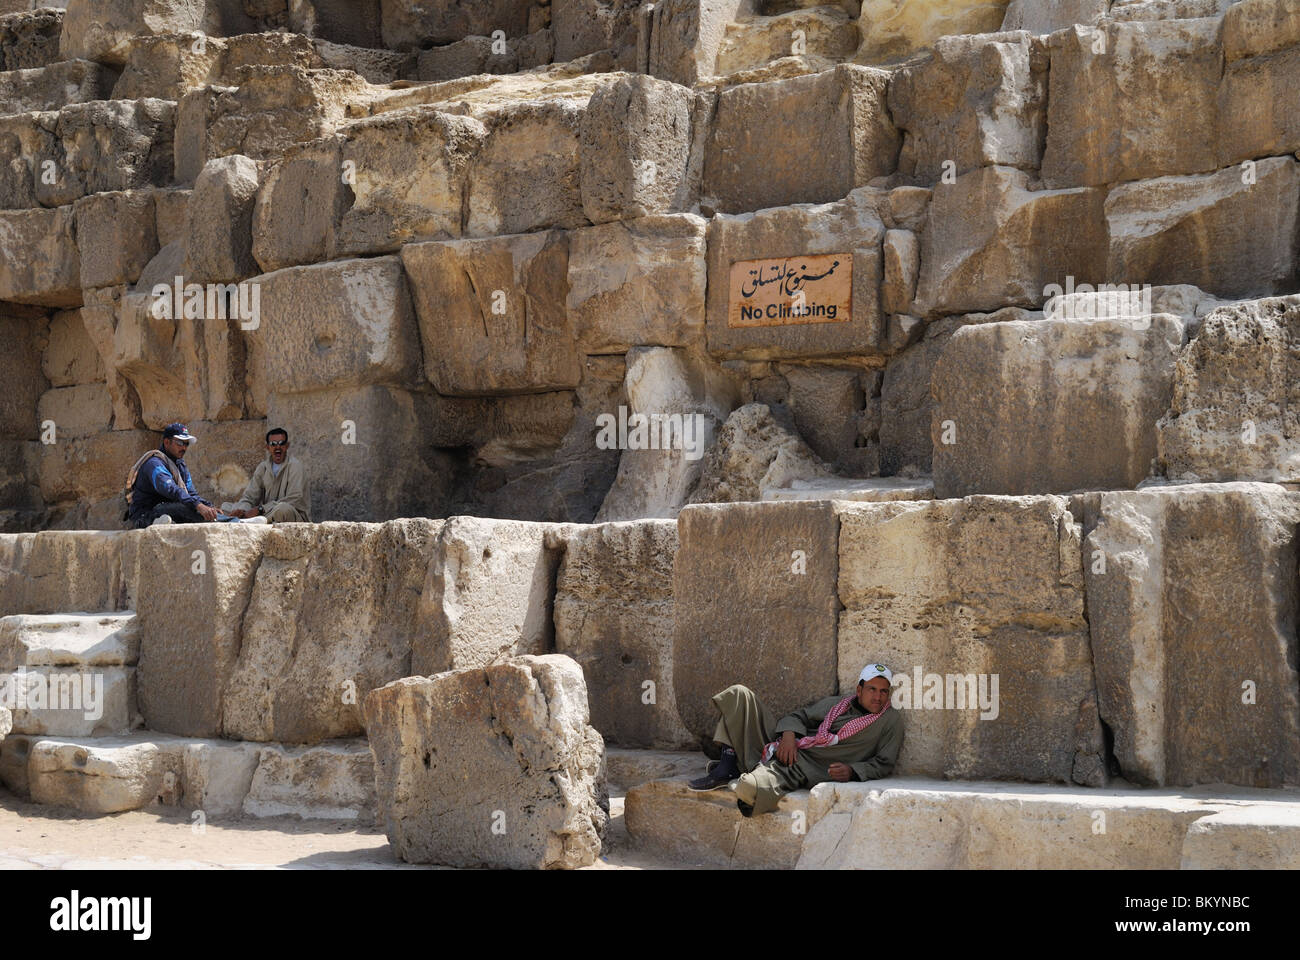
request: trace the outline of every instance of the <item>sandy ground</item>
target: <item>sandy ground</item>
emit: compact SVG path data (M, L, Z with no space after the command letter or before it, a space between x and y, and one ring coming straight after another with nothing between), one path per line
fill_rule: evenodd
M404 864L395 858L382 830L348 821L303 820L288 817L210 822L199 832L186 814L140 810L90 818L73 811L25 802L0 787L0 869L397 869L414 870L439 868ZM655 869L673 865L656 862L632 846L623 822L623 797L611 798L611 823L603 858L587 869Z

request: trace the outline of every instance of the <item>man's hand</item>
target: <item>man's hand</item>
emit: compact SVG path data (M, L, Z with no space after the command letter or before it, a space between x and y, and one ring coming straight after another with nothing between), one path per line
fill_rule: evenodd
M218 511L213 507L199 502L196 506L201 517L206 521L214 521L218 515Z
M828 766L828 773L833 780L839 782L849 782L853 776L853 769L844 763L834 762Z
M236 509L231 514L232 516L243 519L247 519L257 516L257 511L250 509Z
M798 755L797 736L791 731L785 731L777 747L775 756L778 761L787 765L795 764Z

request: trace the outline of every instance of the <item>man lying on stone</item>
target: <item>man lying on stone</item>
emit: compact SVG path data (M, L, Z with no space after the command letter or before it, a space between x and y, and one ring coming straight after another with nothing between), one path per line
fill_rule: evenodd
M274 428L265 435L267 458L259 464L237 503L226 510L231 516L247 519L263 516L271 523L309 521L310 503L304 467L298 459L288 456L289 442L287 432L282 428Z
M691 790L702 791L717 789L736 779L737 806L746 817L775 810L781 795L827 781L873 780L889 776L896 764L904 737L899 711L890 709L891 671L882 664L872 664L863 669L854 696L824 698L777 721L749 688L735 684L711 698L721 715L714 738L723 747L721 760L711 763L705 776L688 783Z
M141 456L129 471L126 487L127 512L124 518L134 528L146 527L156 522L169 523L188 523L214 521L219 514L209 501L197 495L188 469L183 460L189 446L196 438L188 434L187 428L182 423L173 423L164 428L160 447Z

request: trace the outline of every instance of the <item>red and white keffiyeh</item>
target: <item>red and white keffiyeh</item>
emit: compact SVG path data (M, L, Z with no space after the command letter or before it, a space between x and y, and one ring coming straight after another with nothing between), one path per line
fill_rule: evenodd
M871 714L851 720L844 724L836 734L829 732L833 721L843 714L855 699L854 695L845 698L832 708L821 723L815 736L806 736L797 740L797 749L802 750L814 747L832 746L850 738L868 727L884 713ZM769 762L774 755L779 741L773 741L764 748L760 762Z

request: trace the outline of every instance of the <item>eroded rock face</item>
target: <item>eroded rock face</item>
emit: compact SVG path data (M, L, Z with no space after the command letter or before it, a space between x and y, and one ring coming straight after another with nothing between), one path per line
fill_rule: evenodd
M565 656L521 657L485 667L400 680L372 692L366 699L366 726L375 760L376 794L386 833L398 856L409 862L506 868L560 869L585 866L597 859L608 820L603 741L588 721L587 697L580 666Z
M883 63L901 60L914 53L925 50L941 37L965 34L984 34L996 31L1002 23L1007 5L1006 0L936 0L924 3L898 3L891 0L864 0L860 8L859 29L863 39L856 60L863 63Z
M936 497L941 499L979 493L997 494L1060 493L1082 488L1132 488L1148 476L1156 449L1156 422L1167 410L1173 389L1174 365L1185 338L1182 320L1165 314L1122 320L1052 319L973 324L958 329L948 342L932 375L933 410L932 443Z
M558 573L554 609L556 651L577 660L587 681L593 724L608 742L629 746L671 749L694 743L678 717L673 680L673 564L677 549L677 526L672 520L646 520L575 528L568 536Z
M674 570L675 630L673 649L674 686L679 712L688 730L703 741L710 741L719 718L710 698L735 682L749 686L777 717L836 691L835 627L839 603L835 591L839 565L836 542L840 525L829 501L690 505L678 517L680 544Z
M1300 401L1293 399L1299 377L1296 340L1300 335L1300 297L1288 296L1221 306L1209 313L1174 369L1172 402L1158 425L1158 467L1170 480L1191 481L1259 480L1293 482L1300 476Z
M721 428L706 458L700 481L691 497L691 503L709 503L761 501L766 490L791 486L795 481L811 481L832 477L832 473L800 437L782 427L765 405L756 403L743 406L734 411Z
M1062 497L973 497L957 500L841 505L839 545L838 675L841 690L851 689L864 663L883 662L895 672L894 706L903 711L906 737L897 772L951 778L1076 782L1099 787L1105 782L1102 733L1098 717L1083 591L1079 530ZM925 677L940 676L936 686Z
M1097 524L1084 543L1088 611L1101 715L1114 734L1114 753L1127 780L1154 785L1224 783L1277 788L1300 780L1300 706L1297 702L1295 615L1296 607L1297 521L1300 516L1296 495L1270 483L1183 485L1100 495Z
M368 691L410 673L410 654L418 601L442 521L411 519L373 525L331 523L276 525L265 542L242 623L241 647L222 702L222 735L238 739L303 743L364 734L360 707Z

